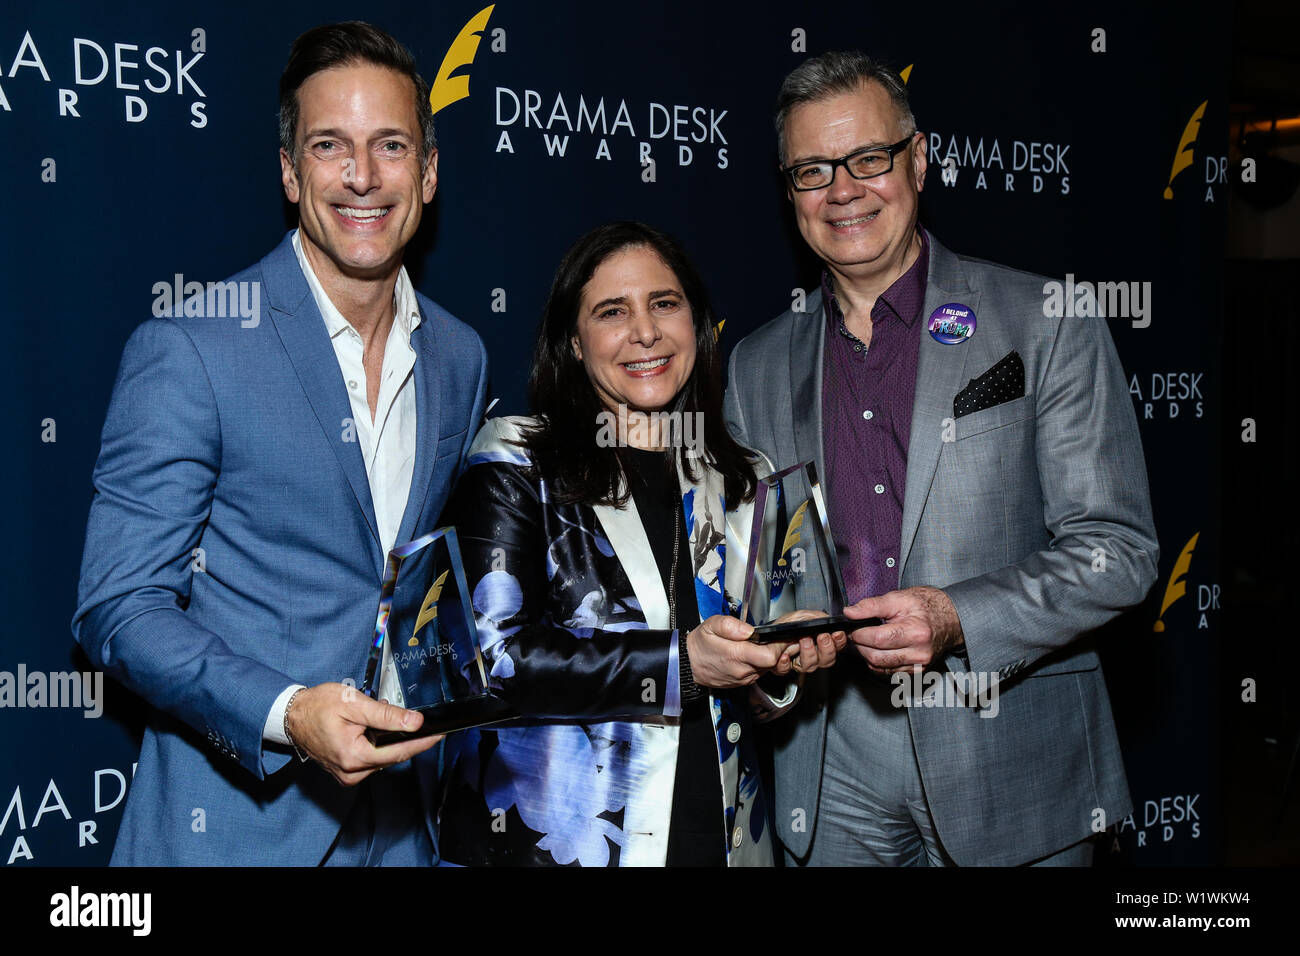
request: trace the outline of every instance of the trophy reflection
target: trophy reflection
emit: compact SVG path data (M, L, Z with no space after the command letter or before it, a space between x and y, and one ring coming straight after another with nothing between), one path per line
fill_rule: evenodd
M424 714L424 724L415 732L368 730L367 737L377 746L403 739L450 732L513 718L518 714L492 690L486 674L455 529L448 526L393 549L389 555L362 692ZM384 658L391 658L391 667L384 666Z
M797 630L809 631L809 625L842 626L845 590L832 538L827 510L814 463L808 460L758 480L745 569L740 618L756 626L755 640L776 639L788 625L772 625L779 616L799 608L822 608L830 617L804 623Z

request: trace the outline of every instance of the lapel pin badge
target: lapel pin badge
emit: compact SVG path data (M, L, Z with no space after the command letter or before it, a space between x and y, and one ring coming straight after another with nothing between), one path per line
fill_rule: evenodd
M938 342L948 345L959 345L974 335L977 323L976 316L971 308L959 303L949 303L936 308L929 317L928 328L930 335Z

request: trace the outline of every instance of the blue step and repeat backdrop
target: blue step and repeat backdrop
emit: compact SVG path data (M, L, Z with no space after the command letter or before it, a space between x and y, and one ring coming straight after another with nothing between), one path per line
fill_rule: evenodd
M0 15L0 167L7 211L0 242L5 467L0 472L5 622L0 639L0 860L11 866L107 863L137 754L143 706L121 687L94 674L69 634L100 429L124 340L176 283L217 281L261 258L296 221L278 182L277 80L293 38L316 23L362 17L387 29L411 47L427 80L445 70L468 80L438 113L439 191L406 261L418 288L479 330L490 352L494 413L523 413L530 343L553 270L567 244L593 225L615 218L641 218L680 237L706 277L721 318L724 350L817 285L818 268L802 247L778 178L770 109L781 77L809 54L859 46L904 72L932 162L922 199L922 221L953 250L1059 278L1061 306L1085 316L1096 283L1122 283L1131 296L1129 316L1107 320L1125 366L1144 441L1162 553L1159 580L1145 604L1109 628L1102 647L1136 808L1107 845L1110 860L1142 866L1209 863L1220 858L1224 826L1218 771L1219 500L1223 227L1227 188L1228 11L1220 4L1185 3L1167 12L1124 4L971 3L790 5L668 0L652 5L463 0L422 3L69 3L8 1ZM448 52L481 26L471 63Z

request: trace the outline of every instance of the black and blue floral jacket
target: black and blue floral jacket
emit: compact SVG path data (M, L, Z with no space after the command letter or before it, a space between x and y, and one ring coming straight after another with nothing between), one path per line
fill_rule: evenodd
M508 724L474 729L453 737L440 822L442 857L456 864L629 866L665 864L672 803L681 705L677 632L668 629L669 602L633 501L622 507L552 504L544 477L533 478L525 450L515 443L527 418L489 420L476 439L449 518L456 524L489 681L525 718ZM771 865L773 850L745 691L710 694L729 865ZM702 482L681 484L700 620L735 610L724 583L741 577L750 510L725 511L721 477L706 469ZM793 703L765 700L771 714Z

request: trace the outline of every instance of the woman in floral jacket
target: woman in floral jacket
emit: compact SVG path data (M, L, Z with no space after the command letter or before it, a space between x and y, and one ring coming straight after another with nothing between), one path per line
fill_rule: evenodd
M448 742L453 758L440 818L442 858L461 865L771 865L773 846L748 710L773 717L795 699L773 700L757 688L760 675L829 666L845 639L840 632L788 646L749 643L750 627L733 616L743 565L755 475L752 457L730 438L722 421L720 364L711 314L700 279L676 243L642 223L611 223L586 235L571 248L557 271L536 347L529 391L537 417L491 420L479 435L447 516L457 527L484 655L494 687L525 717L509 724L470 730Z

